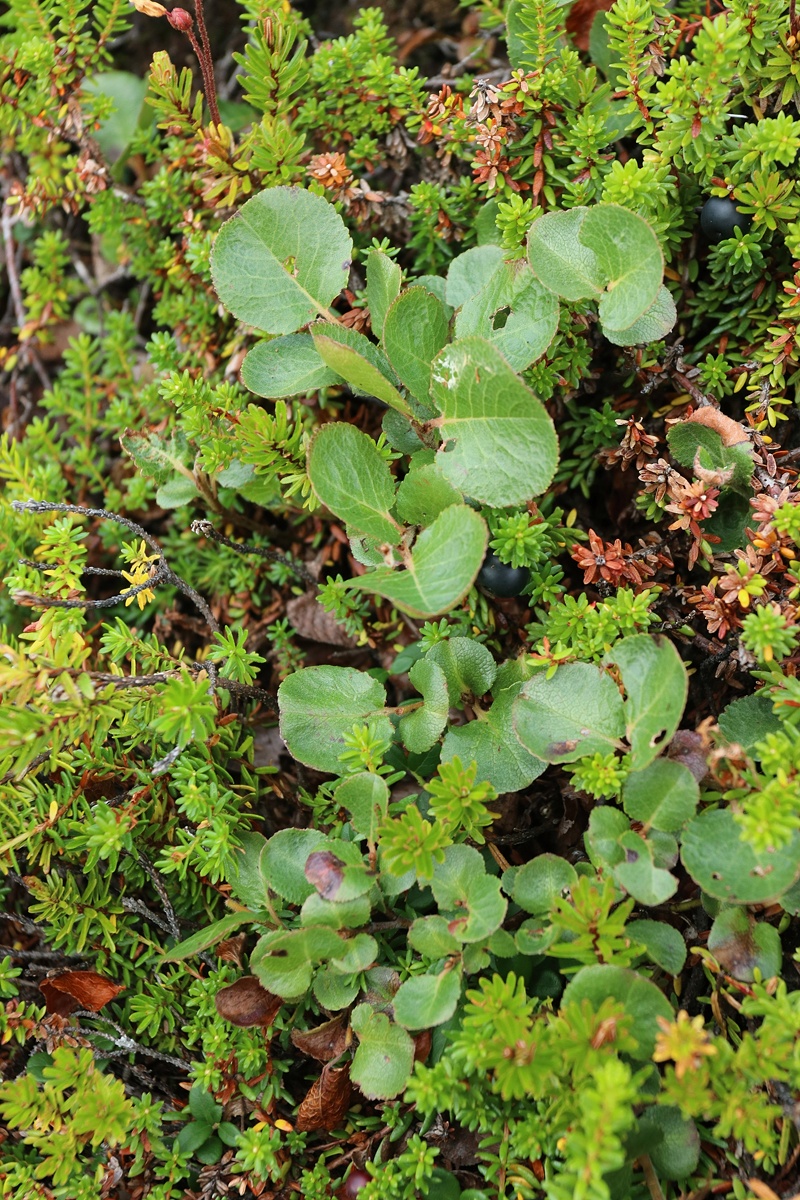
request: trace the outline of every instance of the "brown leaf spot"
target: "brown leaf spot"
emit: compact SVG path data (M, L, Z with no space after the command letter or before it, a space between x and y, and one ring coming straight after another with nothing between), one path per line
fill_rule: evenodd
M43 979L39 986L45 998L47 1012L65 1016L79 1008L97 1013L106 1003L112 1000L125 989L93 971L70 971Z
M243 976L232 984L220 990L215 997L215 1003L218 1013L225 1019L237 1027L270 1026L283 1003L282 999L265 989L255 976Z
M349 1078L349 1066L334 1068L326 1064L323 1068L320 1078L314 1083L299 1106L295 1127L298 1132L320 1130L330 1131L340 1127L349 1109L352 1089Z
M345 864L329 851L318 851L310 854L306 862L304 873L308 881L322 898L328 900L334 900L340 889L343 878L343 871Z

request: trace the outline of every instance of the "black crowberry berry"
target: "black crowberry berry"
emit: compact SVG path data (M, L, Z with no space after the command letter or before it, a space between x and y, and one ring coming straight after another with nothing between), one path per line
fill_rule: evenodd
M519 595L528 583L530 579L530 570L526 567L515 568L504 563L493 553L489 551L478 574L476 582L487 591L498 597L511 597Z
M723 197L710 197L703 206L700 213L700 225L701 231L706 240L715 244L734 236L734 229L739 228L745 232L749 225L749 218L738 210L733 200Z

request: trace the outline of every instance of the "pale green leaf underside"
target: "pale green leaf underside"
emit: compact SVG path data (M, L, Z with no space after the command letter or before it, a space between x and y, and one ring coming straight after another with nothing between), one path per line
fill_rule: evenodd
M273 187L253 196L219 231L211 254L211 269L214 285L221 302L240 321L274 335L293 333L321 313L347 284L353 244L335 207L314 194L295 187Z
M329 332L324 325L325 333L313 333L313 341L320 356L330 369L336 372L361 394L375 397L407 416L413 415L408 403L380 369L364 355ZM364 339L371 351L376 349Z
M660 340L673 328L677 319L677 311L671 294L666 287L662 285L653 303L648 310L625 330L614 330L604 322L603 327L604 336L614 345L625 346L645 344Z
M385 317L389 307L399 294L401 285L402 273L400 267L382 251L372 248L367 255L367 270L366 295L371 321L372 330L378 339L382 336Z
M631 747L631 765L634 770L642 769L650 763L668 743L677 728L685 706L688 688L687 672L675 646L666 638L641 634L622 638L607 655L605 661L616 664L619 668L627 698L625 706L626 735Z

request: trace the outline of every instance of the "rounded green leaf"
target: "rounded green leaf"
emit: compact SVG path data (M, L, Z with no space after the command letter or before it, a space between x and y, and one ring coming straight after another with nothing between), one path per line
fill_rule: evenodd
M509 694L502 693L481 717L466 724L449 728L442 745L441 762L448 762L458 756L462 762L476 761L478 779L488 781L501 794L522 790L543 773L547 764L530 753L521 743L514 730L512 719L514 692Z
M279 831L268 840L260 857L260 868L265 884L280 896L294 904L301 904L314 892L314 888L304 875L308 857L326 843L325 835L317 830L288 828Z
M478 293L489 280L494 271L503 260L503 250L497 244L487 244L467 250L452 260L448 270L446 285L446 299L448 304L454 308L459 308L472 296Z
M438 906L449 919L448 930L462 942L470 943L483 941L502 925L508 905L500 890L500 882L496 877L487 875L480 853L472 847L455 845L445 848L443 862L435 864L431 887Z
M418 918L413 922L408 932L408 943L423 956L435 961L461 951L461 944L455 936L449 932L447 920L437 914Z
M660 1139L649 1151L650 1160L659 1178L674 1181L685 1179L696 1171L700 1154L700 1136L692 1118L684 1118L678 1108L673 1106L654 1105L647 1108L639 1119L639 1129L648 1133L652 1132L660 1134Z
M266 989L285 999L294 999L304 994L310 986L315 964L333 956L341 949L343 943L336 930L326 926L311 926L293 930L279 929L264 935L257 943L250 957L250 968Z
M685 965L687 954L686 945L678 930L665 922L643 919L627 923L626 928L632 938L644 946L650 959L673 977L679 975Z
M478 294L466 301L456 319L455 329L458 340L473 335L485 338L494 344L515 372L522 371L542 355L554 337L558 325L559 305L556 296L535 278L527 263L499 263L491 278ZM506 318L504 324L498 323L500 313Z
M241 379L244 386L258 396L272 398L288 397L307 393L342 382L341 378L323 362L309 333L287 335L258 343L248 353L242 366Z
M455 635L436 644L427 652L426 658L440 666L446 676L451 706L459 704L464 696L482 697L492 687L497 673L497 665L490 651L482 644L471 638Z
M646 907L652 907L663 903L674 894L678 886L678 881L672 874L655 864L653 848L649 842L633 830L629 830L620 836L618 844L623 853L623 858L613 869L614 878L637 902Z
M606 289L599 302L599 317L604 329L627 330L652 307L662 285L664 261L658 238L645 219L633 212L616 204L604 203L589 207L579 233L581 243L592 252L605 277Z
M354 830L372 840L376 840L378 826L385 816L388 808L389 788L382 777L372 772L361 772L347 777L337 789L335 795L337 804L348 810Z
M669 289L662 285L653 303L647 311L625 330L615 330L603 324L603 333L612 344L622 346L645 344L663 339L673 327L677 319L677 310Z
M582 227L590 210L582 206L541 216L533 223L528 236L528 258L534 273L544 286L562 298L571 301L600 297L608 278L595 253L580 238Z
M461 994L461 980L460 971L448 968L437 975L424 975L411 977L403 983L394 997L393 1006L395 1019L398 1024L409 1030L428 1029L448 1021L455 1011Z
M315 494L322 503L349 525L378 541L394 546L399 542L402 530L388 513L394 504L395 484L388 465L372 439L352 425L342 422L331 422L321 427L312 440L307 456L308 472Z
M413 1067L414 1044L408 1033L398 1025L390 1022L387 1014L375 1011L369 1004L363 1003L354 1008L351 1018L351 1027L360 1041L351 1066L351 1080L368 1099L390 1099L399 1094L405 1088Z
M340 944L340 953L330 959L330 965L332 969L346 975L358 974L366 970L374 964L378 956L378 944L375 938L365 933L359 933Z
M424 753L433 746L446 726L449 712L449 697L445 674L435 662L426 658L415 663L409 671L409 680L425 699L421 707L401 718L398 727L399 734L406 748L413 753Z
M649 827L668 832L676 832L695 815L699 799L699 789L697 781L688 769L680 763L669 759L658 758L642 770L632 772L625 781L622 791L622 804L629 817Z
M382 335L386 312L399 293L401 285L402 273L400 268L389 256L379 249L372 248L367 255L367 263L366 296L369 309L372 330L379 339Z
M670 1021L674 1019L672 1007L660 989L648 979L632 970L608 965L595 965L582 968L569 983L563 995L562 1005L573 1002L579 1004L585 999L589 1000L594 1010L598 1010L604 1000L610 997L621 1003L632 1019L631 1035L638 1041L638 1048L630 1054L639 1061L650 1061L655 1047L655 1041L658 1031L657 1016Z
M351 587L355 590L377 593L390 600L397 608L413 616L429 618L449 611L462 600L472 586L484 559L488 537L486 523L478 513L466 505L452 505L441 513L418 537L404 569L378 568L353 581Z
M686 870L705 892L714 898L736 904L757 904L776 900L791 887L800 874L800 834L796 833L788 845L757 855L740 836L740 830L731 811L726 808L705 811L687 825L682 838L681 857Z
M329 964L325 964L314 973L312 988L313 995L322 1008L330 1012L335 1012L350 1006L360 991L360 984L357 977L345 976L333 968Z
M556 855L548 853L538 856L522 866L514 876L512 899L530 914L548 913L557 899L561 899L577 880L578 876L573 866L564 859Z
M517 377L496 348L485 339L472 337L446 347L433 362L431 395L442 417L439 423L444 445L437 458L443 474L458 491L497 508L524 503L545 491L553 477L558 459L558 445L553 423L540 401Z
M447 342L449 337L449 323L443 303L429 291L417 286L402 292L388 309L383 328L383 346L392 366L404 385L421 404L429 404L430 398L431 365L435 357Z
M617 747L625 729L623 702L616 684L603 669L583 662L560 666L555 675L548 679L542 674L536 675L524 684L513 706L514 727L521 742L536 757L552 763L573 762L584 756L598 752L606 754Z
M618 665L627 697L625 705L626 736L631 746L631 765L634 771L641 769L654 759L669 742L679 723L685 706L688 689L688 677L686 669L675 646L665 637L638 634L620 639L603 660Z
M428 463L409 471L398 487L395 510L399 519L410 525L427 526L446 508L455 503L461 503L463 498L442 475L438 463Z
M240 845L234 849L234 868L229 877L233 897L251 909L257 910L265 907L268 886L262 874L260 859L268 841L261 834L246 832L238 837Z
M292 333L322 313L348 282L353 243L336 209L322 198L300 188L279 186L264 190L245 203L219 231L211 255L212 278L220 301L240 321L274 335Z
M390 380L391 368L381 351L362 334L352 329L335 324L320 324L312 329L311 335L317 351L328 367L344 379L357 394L375 397L407 416L412 416L412 409Z
M373 720L378 737L392 739L393 727L389 716L384 714L385 692L381 684L366 673L350 668L323 665L299 669L282 682L278 692L281 734L291 754L299 761L320 771L337 774L342 770L338 755L345 749L344 734L350 733L354 724Z
M728 743L735 743L741 746L745 752L752 755L756 744L764 739L769 733L776 732L780 727L780 719L774 711L772 695L765 689L752 695L733 700L721 713L718 720L720 730Z
M630 830L630 822L622 812L610 805L595 806L590 814L589 825L583 840L591 862L596 868L606 870L614 867L623 860L624 853L619 843L620 838Z

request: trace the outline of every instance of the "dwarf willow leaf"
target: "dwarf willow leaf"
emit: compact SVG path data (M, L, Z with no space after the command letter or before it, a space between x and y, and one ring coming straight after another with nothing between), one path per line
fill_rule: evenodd
M437 643L428 652L425 658L441 666L447 681L450 704L459 705L463 696L481 697L491 689L497 673L497 665L490 651L485 646L471 638L455 636Z
M625 708L626 737L631 746L631 766L635 771L648 765L668 743L677 728L685 706L688 689L688 678L686 669L673 643L666 638L640 634L623 638L614 645L604 661L618 665L627 697Z
M543 773L548 764L530 753L521 743L514 730L512 718L513 693L500 695L486 712L466 724L449 728L442 745L441 762L448 762L458 756L462 762L475 761L477 766L476 778L487 781L501 794L518 791L526 787Z
M378 736L391 741L393 730L390 718L384 713L385 693L383 686L370 676L353 668L323 665L303 668L286 677L279 689L280 731L290 753L301 762L323 772L339 774L342 767L338 757L345 748L344 734L350 732L354 724L372 721Z
M631 1033L638 1043L636 1050L631 1050L631 1056L639 1061L650 1061L655 1047L655 1038L659 1031L657 1017L670 1022L674 1019L673 1009L666 997L653 982L632 970L611 965L596 965L582 968L569 983L563 994L562 1007L571 1003L581 1004L582 1000L588 1000L595 1011L599 1009L603 1001L610 997L619 1002L632 1019Z
M309 988L315 965L332 957L341 951L343 943L336 930L327 926L308 926L292 930L281 929L269 932L260 938L250 956L250 969L266 989L285 999L294 999L303 995Z
M648 310L624 330L615 330L605 323L603 325L603 333L612 344L622 346L645 344L663 339L673 327L677 319L677 310L671 294L663 284L659 289L655 300Z
M553 477L558 459L558 446L554 426L540 401L517 377L494 346L483 338L472 337L446 347L434 361L432 371L431 397L442 415L439 424L444 445L437 458L443 474L455 488L483 503L497 507L521 504L545 491Z
M372 772L360 772L346 778L336 791L336 802L350 813L353 828L374 843L377 839L377 829L387 812L389 796L389 789L383 778Z
M631 819L642 822L645 826L672 833L677 831L695 815L699 799L699 789L697 781L688 769L682 764L666 758L658 758L643 769L631 772L623 784L622 803L625 811Z
M550 680L540 673L524 683L513 707L514 726L522 745L539 758L552 763L567 763L597 752L606 754L618 747L625 730L625 715L618 687L604 669L585 663L572 663L560 667Z
M392 366L404 385L421 404L430 404L431 363L435 357L448 341L449 325L444 305L437 297L423 288L416 286L401 293L388 310L383 328L383 345Z
M544 353L556 332L560 307L556 296L534 277L527 263L509 263L501 262L481 291L466 301L456 318L455 331L458 340L473 335L482 337L493 343L514 371L522 371ZM498 324L501 315L506 318L504 324Z
M446 508L455 503L461 503L463 498L444 477L436 462L423 464L419 468L410 470L398 487L395 510L400 519L408 524L422 526L427 526Z
M743 904L767 903L779 898L800 877L800 833L796 833L787 845L758 854L741 838L739 826L729 808L704 811L687 826L682 837L681 858L687 871L707 894L730 903Z
M258 396L270 398L281 398L304 394L342 382L341 377L329 368L321 358L309 333L298 333L276 338L256 344L247 355L242 366L241 379L245 387Z
M317 351L328 367L342 377L358 394L375 397L407 416L413 416L412 409L389 378L391 370L383 355L368 339L354 330L335 325L321 324L311 332Z
M351 1026L359 1041L351 1066L351 1079L367 1099L389 1099L399 1094L405 1087L412 1070L414 1055L414 1044L408 1033L398 1025L391 1023L385 1013L377 1012L367 1003L356 1006L352 1013Z
M395 484L388 465L372 439L352 425L342 422L331 422L321 427L312 439L307 456L308 473L316 496L328 508L349 525L379 542L395 545L399 542L402 530L389 514L395 499Z
M656 865L654 861L653 848L647 840L632 830L627 830L620 838L618 843L623 855L622 859L613 869L614 878L638 903L648 907L653 907L663 903L677 891L678 881L672 874Z
M402 1026L410 1030L427 1029L444 1023L452 1017L461 994L461 975L459 970L451 968L436 974L419 975L406 980L395 995L393 1005L395 1020Z
M446 302L455 309L459 308L472 296L477 294L489 280L497 267L503 260L503 252L500 246L490 243L467 250L453 259L449 266L446 283Z
M463 845L451 845L444 850L444 861L435 864L431 888L441 912L449 918L448 930L462 942L471 943L482 941L501 927L508 905L500 890L500 882L496 877L487 875L482 857L476 849Z
M626 927L634 941L638 942L644 946L650 959L672 976L678 976L685 965L687 954L686 944L679 931L665 922L645 919L628 922Z
M404 745L413 753L424 753L433 746L446 726L450 706L447 682L443 670L431 659L422 659L413 665L409 672L409 680L424 698L424 703L418 708L400 719L398 730Z
M556 900L561 898L577 881L578 877L574 867L564 859L556 855L548 853L536 857L518 869L514 875L512 895L515 902L527 912L534 914L548 913L552 908Z
M664 261L656 233L641 216L617 204L603 203L589 208L579 231L580 242L593 253L605 278L605 290L599 301L599 315L601 324L615 330L627 330L652 307L662 285Z
M544 286L562 298L571 301L590 298L598 299L608 279L595 252L581 241L580 234L589 209L580 206L559 212L549 213L537 219L531 227L528 237L528 259L534 273Z
M288 828L277 832L268 840L260 856L259 865L264 885L291 903L301 904L315 891L305 874L305 868L309 856L326 843L325 835L316 830Z
M466 505L452 505L441 513L432 524L419 535L403 569L378 568L353 581L350 586L355 590L377 593L392 601L399 609L413 616L428 618L448 611L460 602L473 584L484 558L489 532L482 517Z
M372 330L378 339L382 336L385 317L389 307L399 294L401 286L402 274L400 267L384 252L376 248L372 248L367 255L366 299L369 310Z
M211 255L211 271L215 289L223 305L240 321L271 334L291 334L321 314L347 284L352 254L352 241L336 209L320 197L300 188L280 186L266 189L249 200L220 228Z

